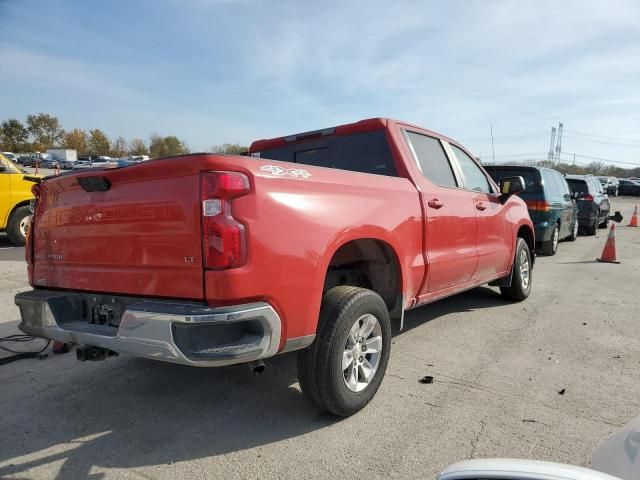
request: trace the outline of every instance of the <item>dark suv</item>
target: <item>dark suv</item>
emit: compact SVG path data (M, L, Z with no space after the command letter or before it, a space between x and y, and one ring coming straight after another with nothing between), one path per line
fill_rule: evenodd
M567 238L572 241L576 239L578 232L577 207L565 178L555 170L541 167L510 165L499 165L497 166L483 166L498 184L501 178L519 176L523 177L526 186L525 191L519 195L527 205L530 216L535 228L535 235L543 253L547 255L554 255L557 250L559 239Z
M608 224L610 211L610 205L609 200L599 180L592 175L567 175L566 179L577 202L579 211L578 216L580 227L589 235L595 235L597 227L606 228Z
M619 195L629 195L640 196L640 182L635 180L625 179L619 179Z

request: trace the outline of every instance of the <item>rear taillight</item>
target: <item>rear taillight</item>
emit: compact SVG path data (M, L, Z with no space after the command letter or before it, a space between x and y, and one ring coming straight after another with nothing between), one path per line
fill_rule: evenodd
M234 172L203 172L201 176L201 203L203 227L203 251L205 266L212 269L225 269L238 267L246 264L247 252L247 243L245 226L232 216L232 200L247 194L251 191L248 177L244 173Z
M536 211L547 212L551 210L551 206L549 202L545 201L537 200L528 200L525 202L529 210Z
M593 202L594 198L592 194L588 193L585 193L583 196L578 199L578 200L582 200L590 202Z

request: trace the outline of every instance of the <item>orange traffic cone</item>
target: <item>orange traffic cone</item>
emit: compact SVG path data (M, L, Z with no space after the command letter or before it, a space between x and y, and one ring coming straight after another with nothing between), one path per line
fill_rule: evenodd
M616 253L615 240L616 236L615 229L615 224L612 224L605 246L602 253L601 257L596 260L607 263L614 263L618 264L622 262L617 261Z
M628 225L628 226L633 227L638 227L638 210L637 205L636 205L629 224Z

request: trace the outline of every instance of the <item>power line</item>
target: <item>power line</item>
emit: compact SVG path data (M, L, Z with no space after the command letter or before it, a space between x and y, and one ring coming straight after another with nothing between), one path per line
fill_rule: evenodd
M607 139L615 140L623 142L627 142L640 143L640 139L631 139L625 138L615 137L604 135L593 134L574 131L568 131L566 132L575 135L577 135L589 137L595 137Z
M618 164L629 165L636 167L640 167L639 163L626 162L617 160L610 159L599 157L588 156L575 153L563 152L564 156L565 155L573 156L587 159L596 160L612 163Z
M613 142L609 141L586 138L577 137L570 135L565 135L566 138L570 138L576 140L589 142L593 143L604 144L619 146L624 146L636 148L640 149L640 143L636 144L622 143Z

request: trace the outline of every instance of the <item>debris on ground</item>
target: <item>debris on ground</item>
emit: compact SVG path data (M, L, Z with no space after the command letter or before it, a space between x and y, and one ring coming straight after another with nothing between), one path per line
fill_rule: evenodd
M423 384L432 384L434 380L433 376L426 375L418 381Z
M563 388L562 389L558 391L559 396L560 395L564 395L564 394L566 390L567 389Z

